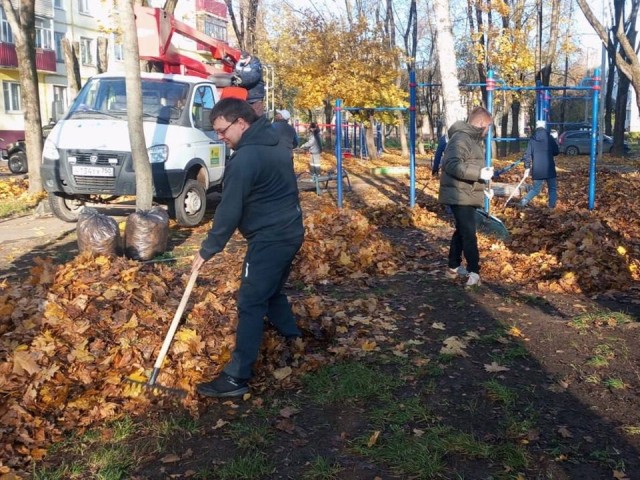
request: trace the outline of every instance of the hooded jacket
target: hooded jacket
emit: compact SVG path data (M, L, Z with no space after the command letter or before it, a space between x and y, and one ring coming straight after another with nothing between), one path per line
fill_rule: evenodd
M542 180L556 177L556 169L554 156L559 154L559 147L555 140L545 128L540 127L535 130L533 135L530 140L524 155L525 168L531 168L531 176L533 180Z
M199 253L203 259L208 260L223 249L236 229L250 242L290 242L302 241L304 232L296 178L291 160L291 151L279 143L280 139L265 116L260 116L243 134L225 168L221 201L216 210L212 227L202 245Z
M444 152L441 169L440 186L438 199L439 203L451 205L465 205L479 207L483 205L485 183L480 181L480 170L485 166L484 153L484 134L483 129L462 121L457 121L448 129L449 141Z
M273 120L272 127L277 133L284 145L291 150L298 147L299 141L297 133L294 127L289 124L287 120L281 119L283 120Z

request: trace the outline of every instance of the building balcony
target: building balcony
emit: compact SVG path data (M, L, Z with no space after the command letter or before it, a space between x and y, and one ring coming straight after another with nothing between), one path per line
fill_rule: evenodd
M55 51L43 49L36 49L36 67L38 71L56 72L56 62ZM18 62L15 45L10 43L0 43L0 68L18 68Z
M214 0L196 0L196 12L205 12L216 16L227 20L227 7L224 1Z

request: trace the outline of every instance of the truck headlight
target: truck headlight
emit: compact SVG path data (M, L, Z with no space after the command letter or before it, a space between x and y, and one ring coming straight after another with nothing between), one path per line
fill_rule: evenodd
M49 160L59 160L60 156L59 152L56 146L53 141L48 139L44 141L43 154L43 158Z
M148 155L150 163L164 163L168 158L169 153L169 149L167 145L156 145L148 148Z

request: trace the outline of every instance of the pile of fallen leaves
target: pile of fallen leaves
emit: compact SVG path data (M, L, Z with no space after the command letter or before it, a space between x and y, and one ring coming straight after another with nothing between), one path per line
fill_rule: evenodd
M23 469L29 462L42 459L48 446L70 432L78 433L96 423L142 412L152 403L158 408L175 408L176 397L159 396L124 379L146 381L180 301L188 273L164 264L146 264L127 259L83 254L63 265L55 268L50 261L38 260L25 284L0 284L0 357L5 358L0 364L0 427L5 445L0 454L0 473ZM179 400L182 406L196 415L203 402L195 396L195 384L213 377L229 359L234 345L237 316L234 296L238 286L242 252L223 252L203 267L185 314L185 320L178 329L158 380L159 385L185 390L187 396ZM337 332L344 336L340 343L320 355L309 355L293 369L280 361L284 347L282 340L273 330L267 330L252 386L254 393L275 384L280 388L291 388L301 374L344 355L355 355L373 350L386 328L371 328L378 323L387 323L392 316L384 307L380 317L371 316L380 306L375 298L360 299L348 305L318 295L294 298L293 307L308 341L328 342ZM358 212L326 207L306 215L307 243L298 257L293 276L307 283L319 282L336 274L355 277L395 270L394 250ZM350 327L362 323L363 329Z
M368 274L393 274L398 270L397 263L399 254L396 249L361 212L348 208L339 209L335 206L324 203L320 203L305 214L305 241L293 269L292 278L301 280L306 283L316 283L330 278L333 284L347 278L358 278Z
M26 193L28 189L28 182L26 178L8 178L0 180L0 200L9 199L13 199L22 195Z

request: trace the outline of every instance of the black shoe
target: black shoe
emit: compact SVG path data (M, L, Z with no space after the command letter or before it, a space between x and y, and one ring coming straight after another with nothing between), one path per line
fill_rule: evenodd
M211 397L234 397L243 395L249 392L248 381L244 379L239 379L222 372L219 377L209 382L197 384L196 389L199 394Z

